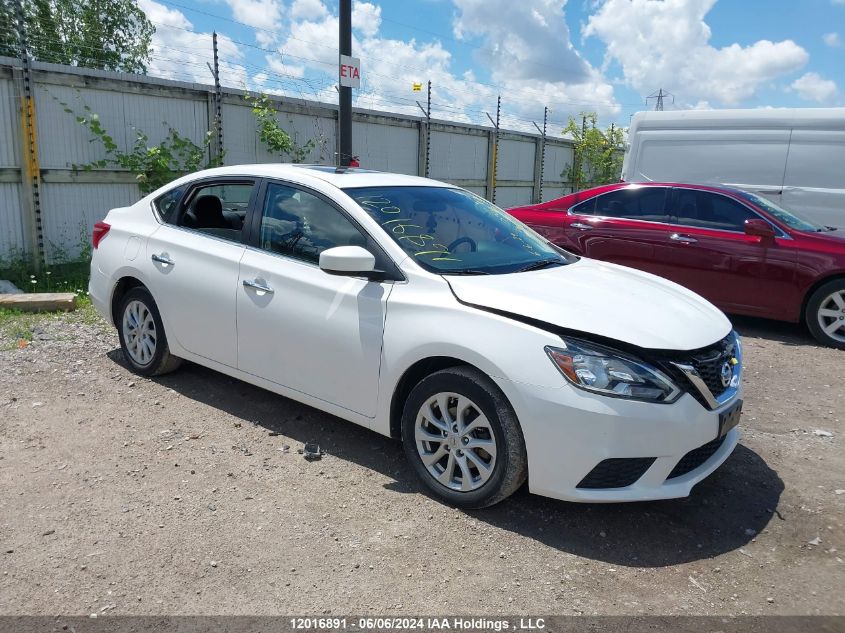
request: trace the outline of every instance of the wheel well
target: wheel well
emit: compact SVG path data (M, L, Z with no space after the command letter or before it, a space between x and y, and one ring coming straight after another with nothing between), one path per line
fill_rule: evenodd
M806 292L802 302L800 316L800 321L804 324L806 321L806 309L810 299L817 289L823 285L836 280L845 280L845 273L839 273L821 279L815 282Z
M411 391L422 379L431 374L447 368L461 366L472 366L468 363L452 357L431 357L416 362L406 370L398 382L391 399L390 416L390 436L397 439L401 437L401 422L403 405Z
M120 279L116 285L112 294L111 309L113 322L116 326L119 320L116 313L121 299L130 289L137 287L145 287L143 283L135 277L127 276Z

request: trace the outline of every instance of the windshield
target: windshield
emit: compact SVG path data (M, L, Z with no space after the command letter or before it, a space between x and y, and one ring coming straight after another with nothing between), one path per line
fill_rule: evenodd
M827 228L807 220L801 218L794 213L783 208L766 198L746 191L736 191L740 196L760 207L782 223L795 230L810 232L818 232L825 231Z
M410 256L428 270L444 274L500 274L570 263L565 255L532 230L483 198L464 190L452 188L417 186L393 186L344 189L387 233Z

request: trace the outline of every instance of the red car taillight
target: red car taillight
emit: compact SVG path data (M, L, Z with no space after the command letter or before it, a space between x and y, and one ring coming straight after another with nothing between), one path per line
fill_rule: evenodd
M95 224L93 229L92 240L92 244L94 249L98 248L99 244L109 231L111 227L108 223L100 221Z

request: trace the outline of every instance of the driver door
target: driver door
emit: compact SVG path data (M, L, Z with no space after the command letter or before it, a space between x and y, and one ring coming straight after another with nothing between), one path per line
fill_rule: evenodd
M331 275L318 268L319 253L335 246L359 245L376 255L377 267L382 268L384 255L350 217L321 194L291 184L273 181L265 184L253 222L250 244L241 260L237 291L238 366L241 370L368 417L375 417L378 395L378 382L387 299L393 283L369 281L364 278Z

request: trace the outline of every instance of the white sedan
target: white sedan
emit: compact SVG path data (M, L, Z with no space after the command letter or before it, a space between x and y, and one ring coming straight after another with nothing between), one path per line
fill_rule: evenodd
M683 497L727 458L737 444L741 405L741 345L727 318L707 301L677 285L649 274L565 253L481 197L449 184L405 175L310 165L250 165L213 169L183 177L126 208L114 209L94 228L90 294L96 308L117 327L124 356L132 370L147 377L172 371L183 358L302 402L401 441L409 460L425 486L448 503L465 508L485 507L506 498L527 480L531 492L569 501L614 502Z

